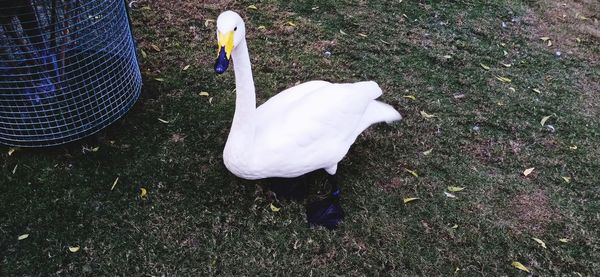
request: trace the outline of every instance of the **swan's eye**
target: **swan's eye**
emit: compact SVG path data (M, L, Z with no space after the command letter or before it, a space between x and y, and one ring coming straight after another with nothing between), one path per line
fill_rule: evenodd
M234 31L237 31L237 25L234 29Z

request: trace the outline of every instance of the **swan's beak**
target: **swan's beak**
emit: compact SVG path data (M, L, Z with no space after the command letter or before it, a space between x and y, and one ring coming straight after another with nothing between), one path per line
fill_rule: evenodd
M219 74L223 73L227 70L229 63L230 58L231 60L231 53L233 49L233 41L234 33L235 32L231 31L224 34L218 31L218 44L219 50L215 65L215 72Z

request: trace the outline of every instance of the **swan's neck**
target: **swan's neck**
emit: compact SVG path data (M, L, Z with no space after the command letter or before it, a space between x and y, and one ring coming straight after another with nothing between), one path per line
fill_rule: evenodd
M256 111L256 96L247 44L245 38L235 47L232 53L233 66L235 74L236 90L236 97L235 112L230 132L226 146L232 147L233 153L245 153L253 143L255 128L254 115Z

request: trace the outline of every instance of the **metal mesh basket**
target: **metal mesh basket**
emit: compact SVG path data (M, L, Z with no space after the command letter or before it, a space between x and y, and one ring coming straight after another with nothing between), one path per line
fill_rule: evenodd
M141 88L141 77L135 53L135 46L131 33L125 2L121 0L0 0L0 144L31 147L61 144L87 136L105 127L125 114L138 98Z

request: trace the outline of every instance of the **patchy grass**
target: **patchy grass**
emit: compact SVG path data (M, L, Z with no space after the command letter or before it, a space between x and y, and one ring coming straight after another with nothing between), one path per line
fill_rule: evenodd
M138 1L132 15L138 45L148 56L141 60L145 79L143 95L132 111L123 119L93 137L64 146L46 149L20 149L7 156L8 147L0 148L0 272L4 275L241 275L417 275L438 276L459 275L526 276L510 264L518 260L539 276L599 276L600 256L598 240L600 140L598 88L600 69L598 61L597 8L592 1L583 0L561 7L546 1L334 1ZM384 88L384 100L398 107L405 118L400 124L375 126L362 135L339 166L346 220L336 232L307 228L302 203L282 202L280 211L274 214L268 206L273 200L259 182L241 180L229 174L222 164L221 154L234 110L233 73L215 76L211 67L215 56L214 19L223 9L235 9L245 16L259 102L298 82L319 79L343 82L373 79ZM444 194L448 186L466 187L452 199ZM540 40L541 35L552 38L552 47ZM532 174L523 177L523 169L536 167ZM68 246L81 246L79 252L70 253ZM436 116L428 119L421 117L421 110ZM83 147L100 147L96 152L82 151ZM547 249L542 248L532 237L545 241ZM539 124L542 117L550 115L545 127ZM148 197L140 198L141 187L148 190ZM421 198L404 205L404 197ZM18 240L17 236L29 233L28 239ZM564 11L567 20L556 19ZM510 78L510 84L495 77ZM416 170L418 178L405 170ZM588 19L573 18L578 13Z

